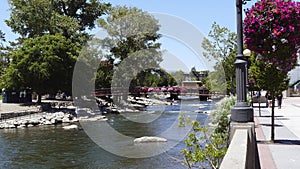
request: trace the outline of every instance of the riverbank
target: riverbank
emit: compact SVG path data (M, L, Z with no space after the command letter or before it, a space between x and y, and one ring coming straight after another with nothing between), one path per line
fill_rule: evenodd
M117 114L125 112L137 112L142 110L148 106L159 105L164 106L168 105L172 105L174 102L174 101L163 99L165 100L160 99L156 96L151 96L150 98L142 97L136 97L128 96L126 103L124 100L118 101L116 98L115 100L110 98L96 98L96 102L98 105L99 109L102 113L103 114L107 114L111 113L113 114ZM117 102L118 103L113 103L113 102Z
M107 121L105 114L117 114L127 112L136 112L141 111L148 106L153 105L171 105L174 103L167 100L161 100L152 98L136 97L128 97L128 102L123 102L122 105L118 104L113 104L111 99L110 102L104 99L99 99L95 100L95 104L98 103L99 110L95 112L88 108L80 108L76 107L72 101L60 100L43 100L42 104L38 105L33 103L29 104L7 103L1 103L0 108L0 129L20 128L27 127L47 125L53 125L65 123L76 123L80 121Z
M71 105L73 105L72 101L66 101L54 100L56 101L48 100L43 100L42 104L38 104L32 103L28 104L10 103L2 103L1 101L0 108L0 129L5 129L20 128L38 126L49 125L64 124L62 123L69 124L77 123L80 121L89 121L106 120L106 117L101 115L94 116L90 118L83 116L79 118L75 112L75 107Z

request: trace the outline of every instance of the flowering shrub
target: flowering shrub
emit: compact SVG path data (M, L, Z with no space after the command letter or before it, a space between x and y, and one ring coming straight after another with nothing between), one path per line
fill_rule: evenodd
M266 63L275 64L278 69L282 71L287 72L294 68L297 63L297 51L299 54L300 48L300 2L294 2L290 0L261 0L256 3L247 13L246 17L244 21L244 27L245 43L249 49L255 52L263 55L263 61Z

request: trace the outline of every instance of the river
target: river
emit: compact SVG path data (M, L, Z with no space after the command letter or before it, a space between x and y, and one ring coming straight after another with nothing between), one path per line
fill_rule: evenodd
M163 153L153 157L143 158L129 158L116 155L105 150L91 139L84 128L69 130L64 130L60 124L55 126L45 126L17 129L6 129L0 130L0 168L10 169L21 168L39 169L46 168L97 168L118 169L122 168L126 169L139 168L152 169L167 168L173 169L180 168L187 168L181 164L183 157L180 151L185 147L182 140L174 147ZM181 111L191 116L195 116L201 123L205 122L207 115L202 113L196 113L195 110L199 110L206 111L211 109L213 103L207 102L200 103L196 100L193 101L185 101L185 105L176 105L160 107L156 106L149 106L145 112L131 113L131 118L138 117L143 113L159 114L159 118L147 124L132 122L120 115L107 115L108 121L101 123L106 123L117 131L125 135L133 137L137 137L153 135L157 135L168 129L178 118ZM100 123L89 122L89 125L95 127ZM171 134L177 134L173 130ZM206 169L208 166L203 164Z

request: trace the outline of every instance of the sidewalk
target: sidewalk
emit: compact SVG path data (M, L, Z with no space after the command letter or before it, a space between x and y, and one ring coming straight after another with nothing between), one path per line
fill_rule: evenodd
M256 133L258 145L258 149L260 157L261 169L271 169L275 168L280 169L295 169L300 168L300 97L289 97L283 99L282 108L275 107L275 143L269 143L271 136L271 108L261 108L261 117L259 117L259 113L258 108L254 108L254 112L256 127Z
M9 113L16 112L31 111L36 111L37 109L37 107L35 106L23 106L22 104L12 103L2 103L2 100L0 100L0 113Z

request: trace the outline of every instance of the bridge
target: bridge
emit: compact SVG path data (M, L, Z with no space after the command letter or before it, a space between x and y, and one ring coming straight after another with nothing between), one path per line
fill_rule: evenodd
M173 87L138 87L131 89L119 87L104 88L96 89L94 93L93 93L96 97L115 96L123 96L125 95L140 96L144 95L145 96L152 94L169 94L171 98L178 99L178 95L185 96L199 96L200 101L201 100L206 100L211 97L215 95L211 93L210 93L208 88L187 88L175 86Z

